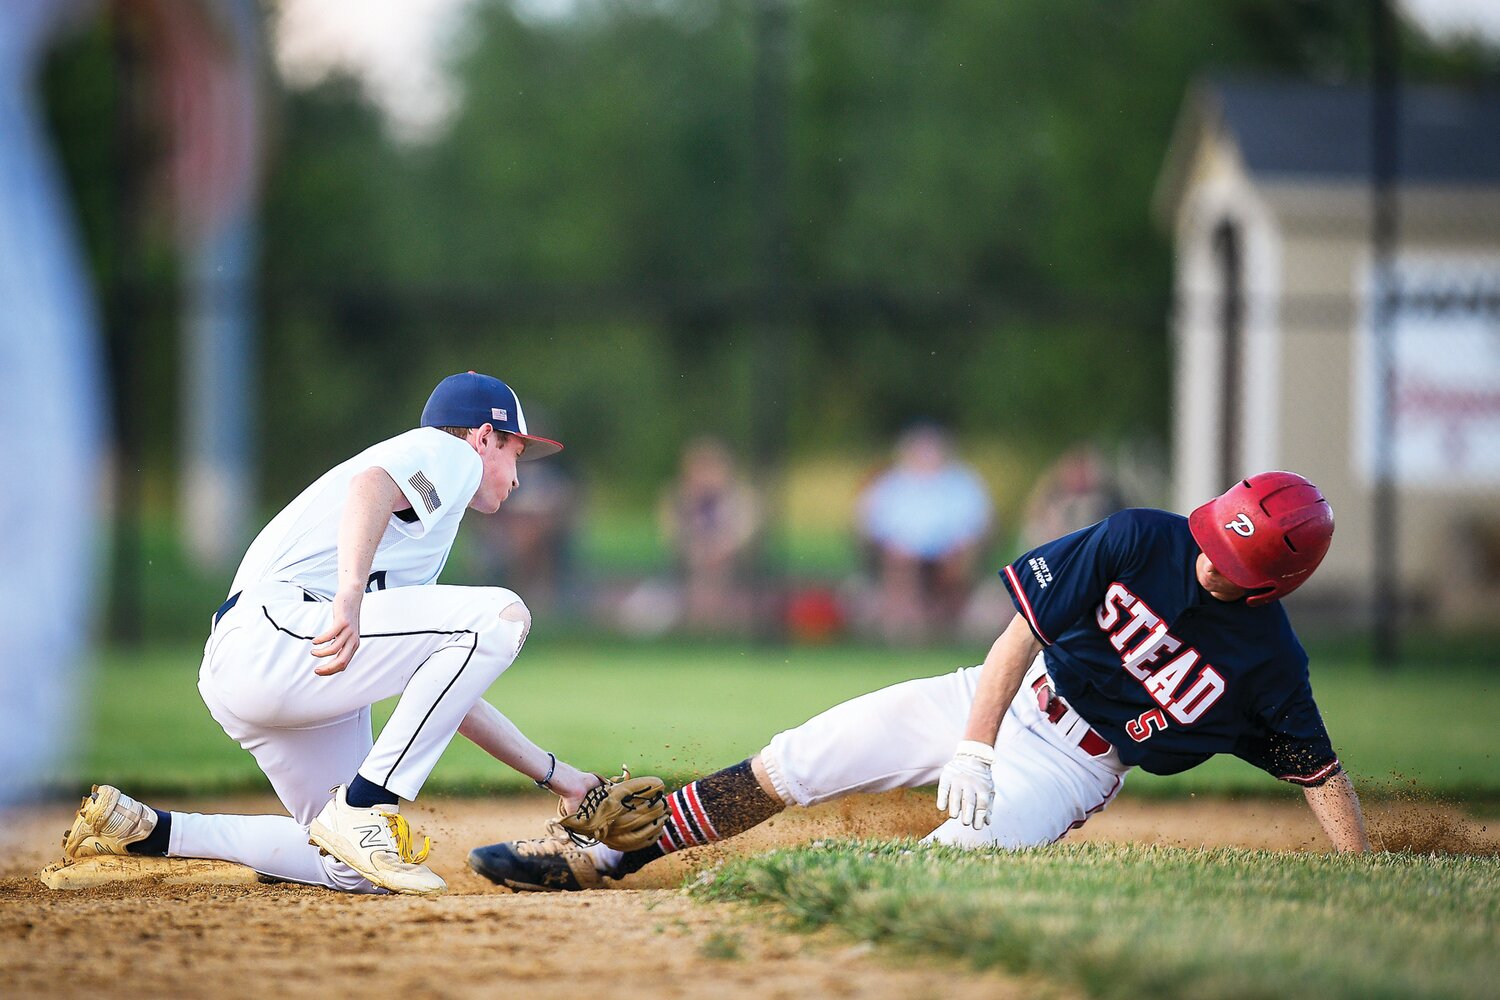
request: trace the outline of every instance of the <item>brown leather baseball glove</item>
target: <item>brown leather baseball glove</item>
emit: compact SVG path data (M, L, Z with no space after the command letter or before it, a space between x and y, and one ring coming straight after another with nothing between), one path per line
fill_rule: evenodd
M627 768L618 778L601 778L602 783L589 791L577 809L566 814L560 801L558 823L577 844L584 847L597 841L622 852L646 847L657 840L667 819L667 807L664 781L658 777L631 777Z

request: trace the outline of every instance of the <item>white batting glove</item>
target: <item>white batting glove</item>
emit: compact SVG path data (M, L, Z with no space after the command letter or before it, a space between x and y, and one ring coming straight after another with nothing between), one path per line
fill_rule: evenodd
M977 831L986 828L994 796L992 766L994 759L994 747L979 741L965 740L959 742L955 755L943 769L939 781L936 803L937 808Z

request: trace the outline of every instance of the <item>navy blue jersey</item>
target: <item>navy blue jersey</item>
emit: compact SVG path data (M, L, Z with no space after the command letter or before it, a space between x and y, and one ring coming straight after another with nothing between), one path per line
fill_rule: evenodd
M1117 749L1123 762L1160 775L1184 771L1219 753L1233 754L1281 779L1305 785L1319 785L1340 769L1311 692L1306 656L1279 601L1256 607L1217 600L1198 584L1195 566L1199 551L1184 517L1160 510L1130 509L1030 551L1000 573L1018 609L1045 647L1045 661L1057 693Z

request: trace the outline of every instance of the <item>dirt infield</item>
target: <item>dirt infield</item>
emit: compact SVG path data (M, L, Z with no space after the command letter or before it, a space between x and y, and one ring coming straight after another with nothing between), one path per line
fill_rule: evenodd
M534 996L640 992L659 999L713 995L726 998L1033 996L1039 985L1010 977L955 970L947 965L881 956L836 936L783 934L739 907L691 902L678 888L685 876L732 853L749 853L830 835L880 837L922 835L937 819L926 794L898 793L784 815L730 844L670 859L619 883L620 890L570 895L511 894L468 872L462 858L472 844L535 834L551 808L545 796L493 800L438 800L409 808L415 826L434 840L433 866L449 881L450 893L441 899L351 897L290 885L211 886L115 885L74 892L48 891L34 874L55 857L73 807L64 804L24 814L9 826L16 839L0 864L0 996L335 996L370 990L401 997ZM1162 804L1125 800L1071 835L1078 839L1323 851L1324 843L1307 810L1296 802L1191 801ZM1500 853L1500 821L1433 806L1387 806L1372 809L1373 833L1390 848L1471 853ZM276 812L270 798L161 805L213 812Z

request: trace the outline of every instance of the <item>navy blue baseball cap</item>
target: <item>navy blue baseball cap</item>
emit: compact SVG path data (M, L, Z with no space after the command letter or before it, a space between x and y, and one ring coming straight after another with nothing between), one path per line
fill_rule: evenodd
M494 377L472 371L451 375L440 382L430 395L421 416L421 427L453 427L476 428L487 423L496 430L516 435L526 440L526 447L521 457L523 461L538 459L560 452L563 446L557 441L530 433L519 398L507 384Z

